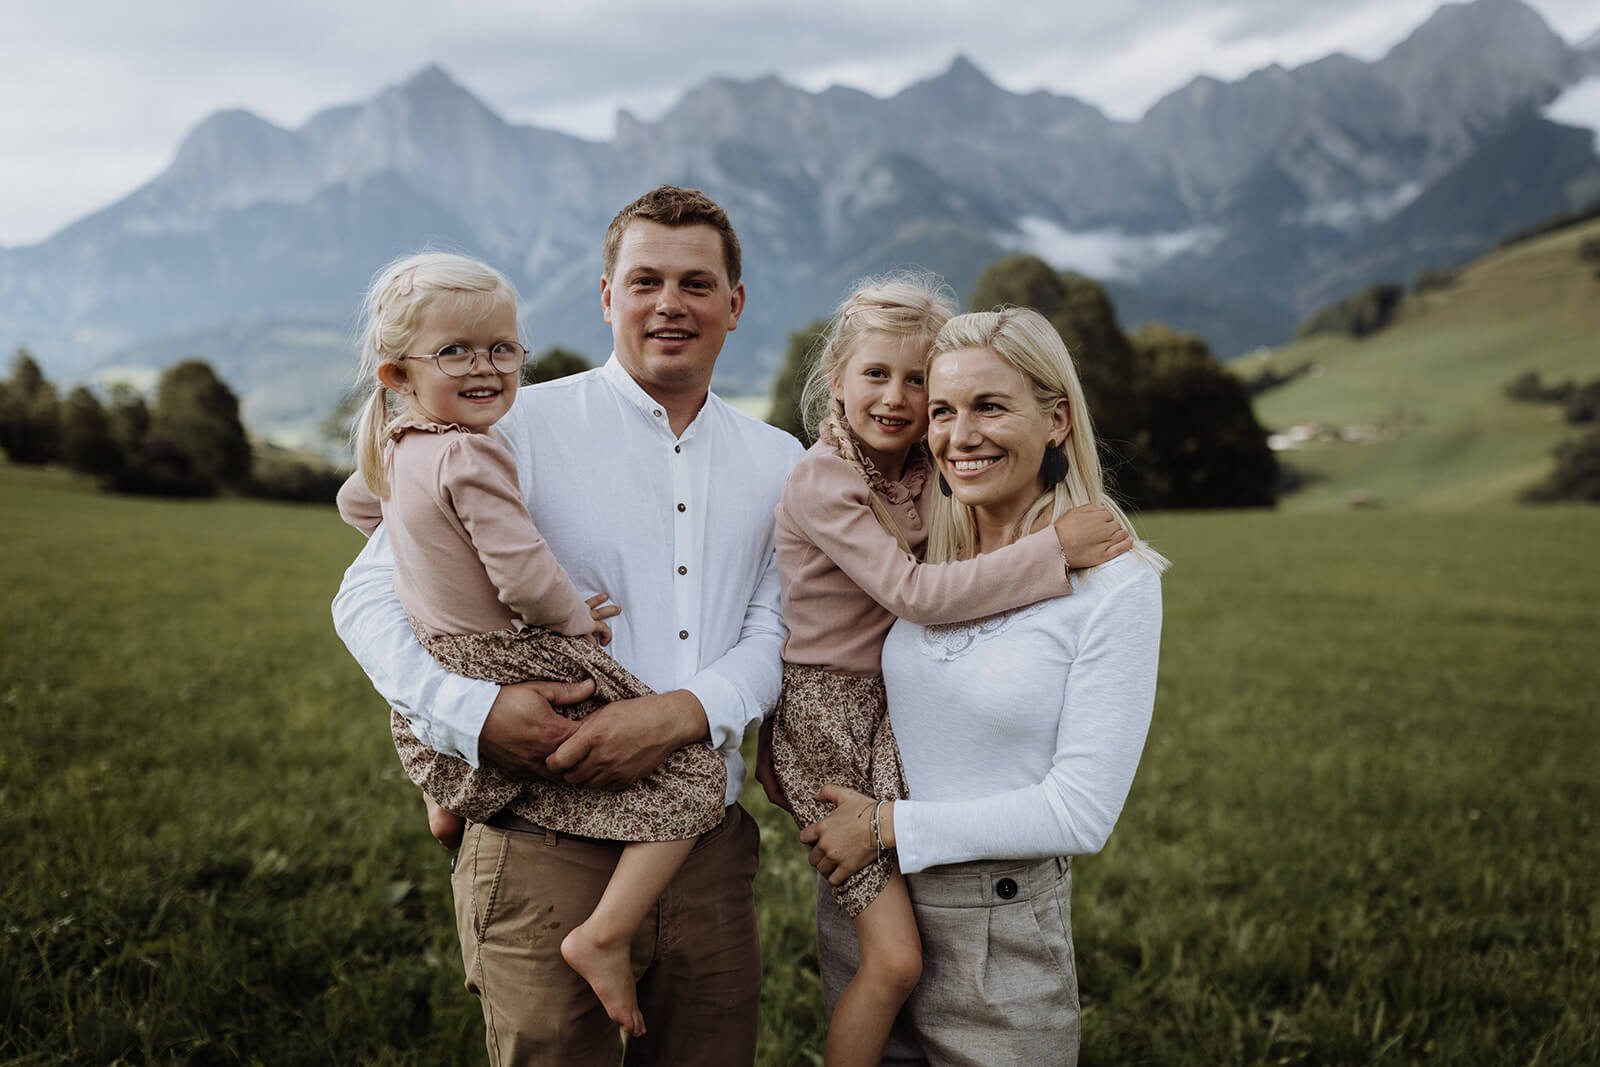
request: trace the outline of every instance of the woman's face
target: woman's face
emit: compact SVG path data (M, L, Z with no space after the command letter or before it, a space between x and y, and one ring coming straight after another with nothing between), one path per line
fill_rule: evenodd
M1046 447L1064 439L1071 424L1064 398L1049 413L1040 411L1028 378L995 353L982 347L952 350L937 357L929 367L928 380L930 420L928 438L930 451L958 501L975 509L983 520L1006 525L1018 520L1044 489L1039 467Z

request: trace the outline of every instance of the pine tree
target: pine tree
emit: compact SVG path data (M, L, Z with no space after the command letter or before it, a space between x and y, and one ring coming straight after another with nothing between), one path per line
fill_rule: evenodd
M237 397L203 360L189 359L170 366L160 377L150 423L149 438L167 441L188 457L195 475L221 486L241 486L250 478L252 458L251 447L240 417Z
M78 386L69 393L62 407L61 429L63 458L70 468L81 473L98 476L115 474L123 465L124 453L113 432L112 424L104 409L92 392L83 386Z
M41 369L26 348L19 348L14 359L11 376L0 391L0 446L14 463L43 464L60 458L60 410L55 387L45 379Z

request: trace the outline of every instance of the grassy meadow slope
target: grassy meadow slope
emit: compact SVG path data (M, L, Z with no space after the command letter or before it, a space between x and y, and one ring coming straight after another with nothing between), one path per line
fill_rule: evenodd
M1344 507L1349 493L1360 490L1382 507L1460 509L1511 504L1520 490L1541 479L1550 470L1552 446L1575 431L1561 421L1558 407L1512 402L1501 388L1524 370L1540 371L1546 381L1600 378L1600 277L1577 257L1582 240L1600 238L1599 221L1498 250L1463 268L1452 286L1407 295L1394 325L1363 340L1323 334L1230 365L1246 379L1268 367L1281 372L1311 361L1314 372L1258 397L1255 408L1263 424L1277 431L1305 421L1379 428L1384 440L1314 444L1280 455L1296 468L1324 479L1282 500L1285 511L1322 511Z
M1600 1060L1600 882L1596 619L1600 509L1554 508L1513 513L1288 515L1265 513L1147 515L1141 526L1177 563L1164 582L1166 619L1156 718L1128 807L1106 851L1074 862L1074 923L1084 1011L1084 1064L1588 1064ZM446 862L390 749L383 706L332 634L326 603L359 539L328 509L235 501L187 503L108 497L62 475L0 465L4 642L0 642L0 901L0 1064L481 1064L481 1021L462 979L449 912ZM758 897L766 962L760 1064L819 1064L821 1018L810 929L812 882L791 824L751 790L744 800L764 826ZM1516 558L1514 576L1484 565Z

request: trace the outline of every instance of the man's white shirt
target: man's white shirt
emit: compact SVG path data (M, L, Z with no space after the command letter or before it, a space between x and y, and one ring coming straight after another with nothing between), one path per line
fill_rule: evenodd
M493 429L515 457L523 495L534 523L583 595L605 591L623 612L611 621L614 657L657 692L686 688L705 708L712 746L720 750L728 766L728 804L736 801L745 775L739 745L746 731L770 710L779 692L783 638L772 518L785 478L804 450L792 436L738 412L712 394L682 436L672 434L665 408L643 391L613 355L601 369L523 389L512 409ZM393 558L381 526L348 570L332 608L336 629L381 694L406 717L424 744L477 765L479 735L499 686L449 674L417 643L393 587Z

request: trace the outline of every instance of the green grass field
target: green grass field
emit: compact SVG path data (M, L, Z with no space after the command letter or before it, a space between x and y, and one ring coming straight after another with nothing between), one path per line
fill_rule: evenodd
M1407 296L1395 325L1362 341L1324 334L1229 365L1246 378L1269 366L1282 371L1310 361L1318 370L1256 399L1256 412L1264 425L1279 430L1310 419L1342 427L1387 421L1402 428L1398 436L1377 442L1321 444L1284 454L1289 463L1324 479L1283 500L1285 510L1322 512L1345 507L1348 493L1359 490L1386 508L1457 509L1508 504L1551 470L1553 445L1575 433L1555 407L1514 402L1504 397L1502 386L1524 371L1537 371L1548 381L1600 379L1600 277L1577 257L1580 243L1600 236L1600 223L1590 223L1494 252L1464 268L1453 286Z
M1075 930L1084 1002L1084 1064L1592 1064L1600 1060L1600 868L1595 832L1600 793L1598 510L1555 508L1478 514L1152 515L1143 528L1177 563L1166 581L1166 641L1154 728L1125 816L1105 853L1076 863ZM0 466L6 637L0 645L0 902L0 1064L464 1064L483 1062L477 1005L462 989L443 854L426 834L421 806L390 751L384 707L333 635L326 605L359 541L328 509L229 501L197 504L111 498L59 474ZM822 1022L810 934L812 882L789 824L754 793L745 800L766 828L759 893L766 958L761 1063L817 1063Z

